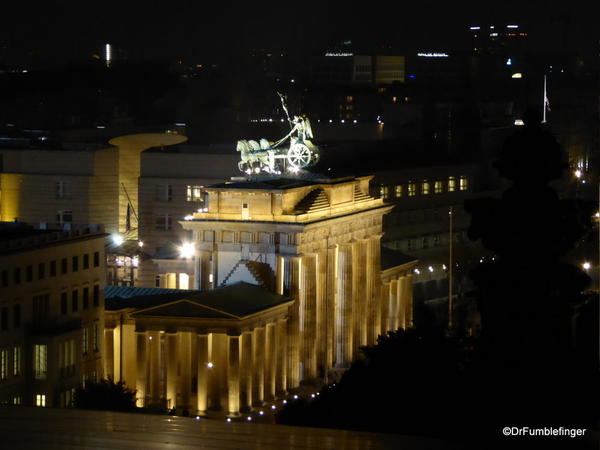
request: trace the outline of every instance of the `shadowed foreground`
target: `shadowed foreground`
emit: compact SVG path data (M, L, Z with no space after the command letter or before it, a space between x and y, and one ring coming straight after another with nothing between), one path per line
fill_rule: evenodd
M223 421L152 415L80 410L20 407L0 407L0 432L2 449L62 449L66 448L167 449L199 448L206 449L350 449L441 450L461 448L434 439L347 431L246 423L227 423Z

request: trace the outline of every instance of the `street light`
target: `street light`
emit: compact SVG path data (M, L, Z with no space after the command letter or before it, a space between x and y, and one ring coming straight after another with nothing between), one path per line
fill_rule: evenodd
M190 242L184 242L180 248L179 249L181 258L186 259L192 258L195 254L195 247L194 243Z

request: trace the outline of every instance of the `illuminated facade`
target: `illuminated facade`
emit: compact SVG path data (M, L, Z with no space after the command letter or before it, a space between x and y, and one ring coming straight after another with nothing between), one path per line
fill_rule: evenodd
M122 303L106 316L107 372L120 373L119 361L123 361L123 379L141 393L139 404L159 404L203 413L209 410L225 411L231 416L297 388L304 379L327 379L347 367L363 345L374 344L379 333L412 325L412 284L414 260L404 257L382 265L380 251L383 217L392 207L368 195L370 177L334 179L276 179L219 184L207 187L207 210L193 214L181 225L191 232L194 247L195 287L201 291L180 294L170 302L158 301L152 306ZM244 305L245 311L235 310L236 305Z
M3 237L0 243L0 403L4 403L51 407L71 406L75 389L88 380L97 380L103 376L102 357L103 352L105 263L104 247L105 235L99 226L87 226L66 231L35 230L20 223L2 223L0 229Z

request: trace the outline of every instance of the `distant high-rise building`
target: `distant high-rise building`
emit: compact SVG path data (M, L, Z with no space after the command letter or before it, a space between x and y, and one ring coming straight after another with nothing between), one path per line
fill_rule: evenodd
M505 55L509 56L519 54L523 51L524 44L528 35L519 24L507 24L505 25L474 25L469 27L472 40L472 51L478 54L493 54L502 56Z

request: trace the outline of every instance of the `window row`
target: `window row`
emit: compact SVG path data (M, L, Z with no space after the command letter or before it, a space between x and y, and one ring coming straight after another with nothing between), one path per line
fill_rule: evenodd
M205 198L204 186L198 185L187 185L186 188L186 198L185 196L187 202L203 202ZM155 186L156 193L155 197L157 201L173 201L173 185L169 184L161 184Z
M63 292L60 294L61 314L65 315L69 313L69 304L70 306L70 312L77 313L81 307L82 310L88 310L90 307L90 288L86 286L81 289L81 301L80 298L80 289L73 289L70 294L70 303L69 300L69 292ZM94 285L92 289L91 300L91 304L95 307L100 306L100 289L99 285Z
M404 239L406 240L396 241L395 248L399 250L405 251L424 250L422 249L436 248L448 245L448 233L441 234L436 232L436 234ZM458 231L453 233L453 237L454 243L461 242L466 239L466 233L463 231Z
M441 194L445 192L467 191L469 183L467 177L463 176L459 177L457 181L456 177L450 176L447 181L440 180L436 180L432 182L428 180L423 180L418 183L414 181L408 181L407 185L399 184L394 186L393 194L396 198L400 198L404 196L413 197L419 194L420 195ZM392 192L389 185L380 185L380 195L383 199L387 199L391 198Z
M21 346L17 345L14 345L11 350L5 348L5 349L0 350L0 381L6 381L9 375L16 376L20 376L22 372L22 355Z
M12 283L17 286L23 282L31 282L35 280L42 280L48 277L54 277L59 274L63 275L69 273L69 269L72 273L80 270L88 270L91 262L95 268L100 266L100 252L93 252L92 261L90 261L90 254L79 255L68 258L63 258L59 260L54 260L47 263L40 263L36 265L28 265L24 268L18 267L13 269L12 274ZM1 271L0 279L2 287L8 287L10 283L10 276L8 268Z

